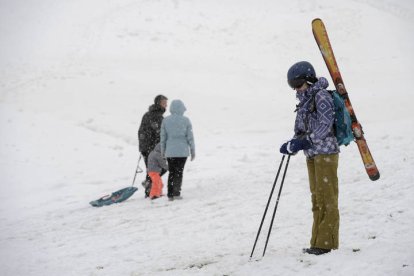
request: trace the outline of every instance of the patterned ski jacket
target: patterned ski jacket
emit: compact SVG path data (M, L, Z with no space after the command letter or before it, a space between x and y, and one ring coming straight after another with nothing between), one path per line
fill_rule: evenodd
M305 92L297 92L296 96L300 100L296 110L297 114L294 128L295 134L294 138L303 138L305 137L311 140L313 146L308 150L303 151L308 158L321 154L333 154L339 152L339 147L335 136L333 127L334 121L334 104L331 94L326 89L329 85L327 80L321 76L316 83L311 85Z

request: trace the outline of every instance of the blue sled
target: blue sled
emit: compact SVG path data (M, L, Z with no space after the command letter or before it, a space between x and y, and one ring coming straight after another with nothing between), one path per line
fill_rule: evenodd
M110 205L114 203L119 203L124 201L133 195L138 189L139 188L133 187L129 187L121 189L115 192L110 195L107 195L97 200L91 201L90 204L94 207L101 207L106 205Z

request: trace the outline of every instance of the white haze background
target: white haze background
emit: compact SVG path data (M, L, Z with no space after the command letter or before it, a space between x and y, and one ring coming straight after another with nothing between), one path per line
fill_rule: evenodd
M168 1L94 0L55 1L51 0L0 0L0 263L3 275L414 275L413 142L412 75L414 71L414 5L412 1L370 0L336 1L281 0L221 1L182 0ZM266 256L260 259L269 223L267 219L253 260L249 262L249 256L281 156L278 152L279 145L292 136L296 98L286 82L286 70L295 62L305 59L313 63L319 76L329 76L311 32L311 20L317 17L324 19L348 91L381 174L381 179L373 183L367 177L355 143L341 150L339 170L340 187L340 249L320 257L301 254L301 249L308 246L312 220L309 191L304 157L301 153L291 159ZM158 93L184 101L194 128L197 158L186 165L183 187L184 200L171 202L164 198L152 202L143 198L140 173L137 183L139 190L125 203L94 209L87 202L131 184L138 157L136 133L142 116Z

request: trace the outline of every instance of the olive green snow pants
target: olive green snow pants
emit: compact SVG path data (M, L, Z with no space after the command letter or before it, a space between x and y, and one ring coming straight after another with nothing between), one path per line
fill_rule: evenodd
M327 249L338 249L339 229L338 191L338 180L337 176L338 160L338 154L322 154L311 158L307 158L307 163L312 203L313 220L312 235L310 242L310 246L313 247Z

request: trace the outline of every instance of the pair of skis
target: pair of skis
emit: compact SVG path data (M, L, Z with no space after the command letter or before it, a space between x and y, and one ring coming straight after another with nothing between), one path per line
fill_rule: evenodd
M380 174L367 144L361 125L357 119L346 89L340 72L329 39L324 23L321 19L317 18L312 21L312 29L314 36L331 76L337 90L344 99L345 105L351 116L353 133L364 165L369 178L374 181L380 179Z

